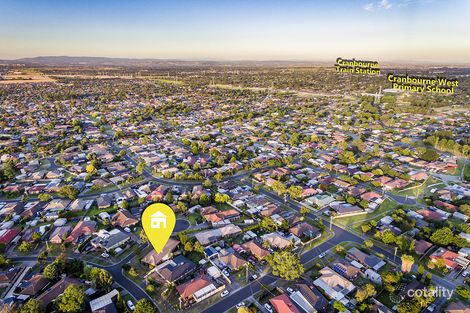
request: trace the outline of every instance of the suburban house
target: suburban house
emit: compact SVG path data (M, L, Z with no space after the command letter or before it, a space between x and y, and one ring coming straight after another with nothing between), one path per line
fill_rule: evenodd
M320 272L321 276L314 281L313 284L325 292L326 295L331 299L339 301L343 299L347 295L357 288L350 281L338 274L328 267L324 267Z
M193 279L175 287L180 296L180 303L199 302L219 292L225 288L224 284L217 288L211 281L210 278L205 275L201 275Z
M155 272L163 279L168 283L171 283L182 279L196 269L196 265L190 260L182 255L178 255L172 259L166 261L155 267Z
M147 255L146 254L142 260L142 262L152 266L154 267L163 261L165 261L171 258L172 252L176 249L180 242L177 240L170 238L165 245L161 253L157 253L153 248Z
M219 261L226 266L233 270L237 270L246 265L247 261L245 260L239 255L235 252L233 252L219 257Z
M118 229L114 229L110 231L102 230L97 233L95 238L91 240L91 244L96 248L100 248L105 250L108 252L117 248L123 245L130 240L129 235L125 233Z
M68 237L66 237L69 233L71 229L71 226L59 226L61 227L56 227L51 234L49 238L49 240L51 243L60 244L64 241L64 237L65 239Z
M116 303L119 293L116 289L113 289L113 290L106 294L100 297L90 301L90 308L92 313L98 313L117 312L117 310L114 303Z
M450 270L454 270L458 268L466 268L470 263L470 261L457 253L455 253L446 249L441 247L429 256L432 262L437 262L438 260L442 260L445 264L446 267Z
M238 234L242 232L241 228L239 226L232 224L228 224L228 225L218 228L196 233L195 236L199 243L204 246L208 245L221 239L224 237Z
M359 262L362 265L367 268L373 268L371 269L377 270L384 266L387 263L381 259L376 256L367 254L354 247L350 249L349 249L347 253L346 258Z
M135 218L128 210L124 209L119 209L116 213L112 218L111 223L114 226L118 226L122 228L124 228L132 226L138 223L138 219Z
M84 241L85 237L92 235L96 230L96 223L95 221L87 220L82 220L76 225L70 234L65 241L65 242L72 243L76 244Z
M255 241L252 240L242 244L243 249L250 252L253 255L259 260L263 259L264 258L270 254L270 253L267 249L263 248L260 244Z
M285 293L278 296L271 298L269 301L272 306L275 310L276 312L289 313L300 313L300 312L295 305L288 296Z

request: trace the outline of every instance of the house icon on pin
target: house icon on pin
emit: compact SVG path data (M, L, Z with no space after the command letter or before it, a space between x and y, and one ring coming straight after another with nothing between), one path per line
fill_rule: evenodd
M157 229L162 228L166 228L166 215L159 211L158 211L151 215L151 227L152 229L156 228ZM163 227L162 225L163 223Z

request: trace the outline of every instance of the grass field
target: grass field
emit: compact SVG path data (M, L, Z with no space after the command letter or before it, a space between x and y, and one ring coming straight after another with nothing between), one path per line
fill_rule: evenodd
M357 215L353 216L348 216L334 219L334 223L342 227L353 226L353 228L359 229L362 223L362 222L378 218L383 216L397 207L399 205L394 201L389 199L385 199L383 203L373 212L366 214Z
M410 196L417 197L427 190L427 188L432 185L437 185L434 187L439 188L439 186L444 187L445 185L438 180L430 176L423 182L423 183L414 187L408 188L404 190L397 191L396 194L403 196L407 196L406 195Z

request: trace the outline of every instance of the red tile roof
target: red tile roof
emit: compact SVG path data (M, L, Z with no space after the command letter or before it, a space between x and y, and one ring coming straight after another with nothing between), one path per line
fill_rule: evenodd
M277 296L269 300L271 304L275 309L276 312L281 313L301 313L285 293L281 295Z

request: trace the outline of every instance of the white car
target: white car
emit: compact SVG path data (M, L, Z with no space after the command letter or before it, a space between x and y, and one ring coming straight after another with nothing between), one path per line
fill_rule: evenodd
M465 277L469 276L469 273L466 271L465 270L462 274L462 277L467 278Z
M273 310L270 304L266 303L265 305L264 303L264 307L268 312L272 313L273 311Z
M224 291L219 295L222 297L224 297L228 295L230 293L228 292L230 291L226 290Z
M127 305L131 311L134 311L135 309L135 307L132 301L130 300L128 300L127 303Z
M127 227L125 227L124 230L125 232L130 233L131 231L131 229Z
M319 257L320 259L326 256L326 252L324 252L320 254Z
M103 253L100 255L104 258L108 258L109 256L109 254L107 253Z
M294 290L292 288L288 287L286 289L290 294L294 293Z
M238 309L242 307L246 306L245 302L241 302L237 304L236 307Z

